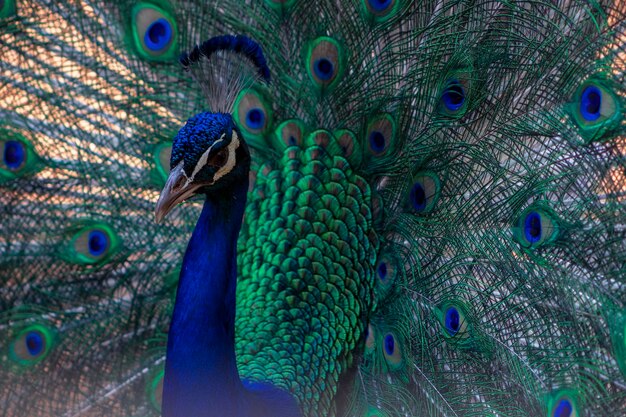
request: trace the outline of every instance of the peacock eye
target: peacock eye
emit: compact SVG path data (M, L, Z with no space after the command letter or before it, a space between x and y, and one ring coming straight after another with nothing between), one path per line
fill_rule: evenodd
M0 135L5 137L0 139L0 183L3 178L11 179L31 173L36 169L37 156L27 140L20 135L2 131L0 131Z
M397 369L402 363L402 354L401 350L400 343L397 337L393 332L389 332L384 336L382 344L384 357L388 365L393 369Z
M92 224L81 229L72 237L69 252L69 260L75 263L84 264L94 264L104 260L109 256L117 249L118 243L117 237L109 226L104 224Z
M410 185L408 198L410 208L418 214L427 214L432 211L440 195L440 182L438 177L434 173L426 172L421 172L414 174L412 183Z
M302 146L304 137L304 124L299 120L295 119L291 119L281 123L278 127L275 132L274 138L272 138L273 144L276 149L280 151L292 146Z
M462 308L456 305L447 305L443 311L442 323L445 331L445 335L455 338L466 337L467 335L467 323L465 315Z
M400 1L398 0L363 0L363 4L368 15L372 17L376 22L384 21L390 18L397 11Z
M397 277L397 262L395 258L387 254L382 254L384 255L380 255L379 259L375 267L375 273L377 278L380 285L383 290L389 289L394 283Z
M175 58L176 53L177 35L177 27L174 18L161 8L155 5L147 3L140 3L133 8L132 30L133 32L133 39L137 50L142 57L149 60L166 61Z
M6 169L13 171L17 171L25 165L27 153L26 148L24 144L18 141L14 140L10 140L2 143L3 153L2 151L3 159L3 163Z
M549 209L541 207L531 207L522 213L519 220L515 231L515 235L519 243L523 246L529 248L536 248L552 241L556 238L558 230L556 218L555 214Z
M307 66L309 75L314 83L321 91L332 87L338 81L342 74L343 70L343 62L341 48L337 41L328 37L320 37L311 43L307 56Z
M42 325L34 325L28 327L20 332L13 340L10 346L10 356L13 361L23 366L30 366L39 362L48 355L52 345L53 339L51 330Z
M392 146L395 139L395 123L390 114L380 114L382 115L375 116L368 124L366 135L368 147L371 153L376 156L380 156L386 154Z
M16 13L16 4L15 0L0 0L0 19L10 17L15 15Z
M567 399L563 398L564 399L560 399L556 405L552 414L553 417L571 417L573 412L573 407L571 402Z
M260 137L268 132L271 126L271 109L267 101L260 93L253 89L249 89L241 92L238 97L235 103L235 120L238 126L251 137Z
M452 78L446 82L440 98L443 113L450 115L456 115L464 110L466 102L466 88L459 79Z
M617 112L617 103L615 98L611 92L603 87L599 84L589 84L582 87L579 94L578 103L578 115L577 119L581 127L595 127L613 118Z
M550 401L551 407L548 414L548 417L577 417L578 413L574 398L570 396L571 392L569 391L562 391L555 393L551 395L552 399Z

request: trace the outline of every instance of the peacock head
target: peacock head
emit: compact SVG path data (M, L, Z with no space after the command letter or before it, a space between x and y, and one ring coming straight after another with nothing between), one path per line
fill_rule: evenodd
M191 117L177 134L173 142L171 159L170 164L172 168L163 190L156 205L155 217L158 224L168 214L174 206L195 195L199 194L214 195L232 187L237 182L247 179L251 160L249 150L230 114L204 112Z

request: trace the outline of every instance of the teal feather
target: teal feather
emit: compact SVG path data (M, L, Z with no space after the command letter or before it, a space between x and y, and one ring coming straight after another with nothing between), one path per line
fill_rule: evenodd
M159 416L166 342L182 255L201 208L195 199L179 207L161 226L153 222L154 204L168 174L172 139L186 119L208 108L205 93L175 59L213 35L244 33L262 46L273 76L271 85L251 84L234 99L233 116L253 154L247 207L238 246L236 345L239 373L249 380L268 382L293 394L306 416L597 416L626 414L626 127L626 8L620 1L380 1L358 0L326 1L176 1L0 0L0 219L0 399L6 416Z

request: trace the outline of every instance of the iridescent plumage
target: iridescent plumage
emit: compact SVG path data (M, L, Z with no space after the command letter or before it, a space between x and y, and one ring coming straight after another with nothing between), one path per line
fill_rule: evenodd
M626 9L620 1L373 1L175 1L0 0L0 157L0 341L0 394L6 416L146 416L159 414L167 333L183 252L200 211L195 200L178 208L160 226L153 223L153 207L168 175L172 139L190 117L205 111L230 112L252 155L250 185L238 250L236 348L239 373L250 381L266 381L294 395L306 416L567 416L614 415L626 412L626 281L624 141ZM261 44L273 77L271 84L243 82L232 109L212 109L198 83L203 74L181 70L177 57L213 35L244 34Z

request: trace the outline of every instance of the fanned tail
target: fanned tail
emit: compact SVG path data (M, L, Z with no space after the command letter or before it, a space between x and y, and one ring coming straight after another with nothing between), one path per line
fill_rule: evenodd
M0 339L7 342L0 364L0 393L7 416L159 415L164 346L183 247L199 210L192 202L159 227L153 223L154 202L169 170L170 139L186 119L207 107L204 95L176 62L180 53L217 34L245 34L262 45L272 76L272 84L253 83L234 100L233 116L254 153L249 202L239 244L237 344L240 373L247 379L269 382L292 393L309 416L494 415L567 417L626 413L626 282L624 137L626 8L618 2L562 0L549 2L352 0L315 3L300 0L239 2L161 1L0 1L0 134L0 253Z

